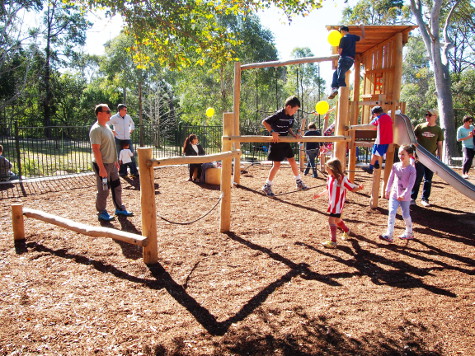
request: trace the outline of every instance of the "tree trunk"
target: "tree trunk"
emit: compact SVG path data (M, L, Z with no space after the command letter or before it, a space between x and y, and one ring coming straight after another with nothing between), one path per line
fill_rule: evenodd
M455 131L455 124L451 86L451 82L449 70L449 64L446 51L449 45L446 43L443 50L441 46L440 19L442 4L442 0L434 0L430 12L427 25L424 20L426 12L422 3L420 0L411 0L410 3L411 10L415 17L421 33L431 63L434 69L434 78L440 118L440 126L445 130L444 145L444 153L442 158L445 163L449 163L450 159L457 154Z

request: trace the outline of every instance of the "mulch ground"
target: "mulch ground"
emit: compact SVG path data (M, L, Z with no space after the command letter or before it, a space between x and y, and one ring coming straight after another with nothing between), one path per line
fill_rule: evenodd
M219 233L219 206L203 219L191 224L215 205L221 195L217 187L186 182L187 167L160 168L155 171L157 214L175 224L158 218L158 239L159 263L152 266L143 264L141 248L105 238L93 238L29 218L25 218L26 243L14 246L11 225L11 203L21 202L26 206L99 227L94 208L95 190L92 176L0 187L0 355L448 355L473 355L475 343L475 203L435 176L430 208L411 207L416 239L412 241L397 240L392 245L379 240L377 235L385 230L387 218L387 201L381 200L378 209L369 209L371 175L357 173L356 180L366 186L361 192L349 193L343 216L353 235L334 250L323 249L320 244L328 235L325 197L314 201L311 196L325 186L324 178L303 178L312 190L296 193L289 168L282 168L275 181L276 199L267 198L259 192L270 167L257 165L245 168L240 187L232 189L232 220L230 233ZM123 199L128 209L136 213L132 218L120 218L102 225L141 234L140 194L138 182L122 180ZM398 214L396 234L403 232L403 221Z

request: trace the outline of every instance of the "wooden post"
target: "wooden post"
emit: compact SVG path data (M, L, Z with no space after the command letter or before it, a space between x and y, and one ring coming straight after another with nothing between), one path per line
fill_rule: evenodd
M234 118L232 127L234 132L230 134L237 136L240 136L240 103L241 81L241 66L240 62L236 62L234 66L234 87L233 108ZM239 157L234 159L234 181L238 184L240 183L241 165L240 159L240 155ZM241 142L234 142L234 150L240 150L241 146Z
M231 204L232 164L232 158L230 157L222 160L221 180L221 195L222 193L221 203L220 232L226 232L230 231ZM234 113L224 113L223 118L223 135L226 136L231 135L233 130L233 121L235 117ZM222 139L222 152L230 151L232 147L232 141ZM240 156L235 160L235 164L240 161Z
M393 47L393 62L394 68L392 88L393 93L391 109L391 116L393 120L393 129L394 127L396 114L395 113L399 103L402 78L403 37L402 33L398 33L394 36ZM394 161L394 157L395 145L391 144L388 148L386 155L386 162L384 171L383 184L382 188L384 193Z
M306 152L305 151L305 144L301 142L298 143L299 151L299 163L300 171L303 172L305 167ZM303 136L305 132L306 126L306 120L304 117L301 122L300 128L299 132L301 136Z
M350 130L350 134L351 140L348 144L349 146L349 164L348 162L349 177L350 181L354 182L356 165L357 156L356 155L356 146L355 141L356 131L354 130Z
M12 211L12 221L13 233L14 241L23 240L25 239L24 223L23 210L23 204L19 203L16 203L11 205Z
M381 168L377 169L374 169L373 176L372 192L370 202L370 206L373 210L374 209L378 207L379 192L380 186L381 171Z
M142 234L148 238L148 244L143 249L143 259L145 264L154 264L158 262L157 239L156 207L154 185L154 171L152 166L149 167L147 163L152 157L152 148L141 148L143 147L137 149L139 162L140 180L141 209L142 211Z
M340 87L339 90L338 108L337 115L337 120L335 130L335 135L344 135L345 130L345 126L348 126L348 109L349 87L348 86L344 87ZM333 156L339 159L343 168L346 164L346 152L347 142L337 142L334 146L334 152ZM346 83L350 84L349 83L349 70L346 74Z

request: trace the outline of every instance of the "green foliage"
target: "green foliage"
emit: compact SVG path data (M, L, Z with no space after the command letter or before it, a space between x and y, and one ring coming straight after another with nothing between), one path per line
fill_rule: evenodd
M358 24L362 23L368 25L395 25L404 23L408 21L410 14L408 7L404 6L404 2L400 0L361 0L353 7L348 7L344 9L342 23L349 24Z
M461 126L463 116L468 114L474 116L475 116L475 97L473 94L475 91L475 69L469 69L461 73L457 73L453 75L452 80L453 84L452 86L453 90L454 106L456 121L456 127Z
M322 0L224 0L220 1L208 0L196 0L192 1L178 0L152 0L145 2L130 2L126 0L83 0L82 2L90 6L103 7L108 8L112 14L120 14L125 20L127 24L127 32L135 39L134 50L134 61L142 68L157 64L175 69L182 69L196 65L202 65L208 61L213 67L218 68L235 59L235 52L233 48L240 43L238 33L232 31L221 22L221 18L231 15L237 16L241 15L246 16L259 9L268 8L273 5L283 9L290 20L293 15L307 15L311 10L321 7Z

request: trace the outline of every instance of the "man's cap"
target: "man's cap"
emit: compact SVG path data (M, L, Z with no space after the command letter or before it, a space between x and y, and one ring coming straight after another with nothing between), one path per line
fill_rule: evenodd
M432 115L437 116L439 116L438 110L436 109L430 109L426 111Z

